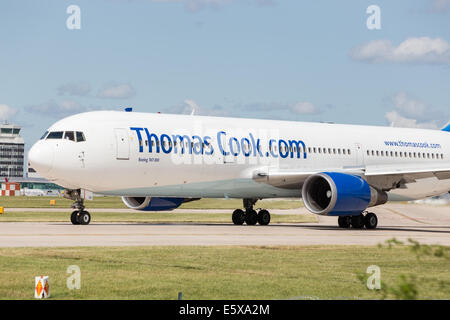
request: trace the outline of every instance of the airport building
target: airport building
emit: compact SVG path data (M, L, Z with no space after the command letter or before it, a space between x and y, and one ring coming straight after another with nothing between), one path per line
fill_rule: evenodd
M23 138L19 135L21 127L6 123L0 125L0 178L8 178L23 177L24 165L24 142Z

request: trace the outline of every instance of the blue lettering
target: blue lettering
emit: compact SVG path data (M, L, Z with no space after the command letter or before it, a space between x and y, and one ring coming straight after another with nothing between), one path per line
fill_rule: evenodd
M272 144L273 141L276 145L276 140L272 139L270 139L269 142L269 147L270 153L274 158L278 158L278 154L274 153L274 148L275 148Z
M222 131L221 131L217 133L217 140L219 148L223 155L225 156L229 155L229 152L226 152L223 148L221 138L222 135L226 135L226 132Z
M249 157L251 153L251 146L250 141L246 138L242 138L241 141L241 148L243 152L244 156ZM248 151L245 150L247 149ZM245 141L245 145L244 143Z
M192 137L193 143L193 150L194 154L199 155L199 154L203 154L203 143L201 137L200 137L196 135ZM195 138L198 141L196 142L195 143Z
M234 137L233 137L229 139L230 152L231 152L233 156L238 156L240 152L240 145L238 139ZM233 142L235 142L235 143L237 150L238 151L234 152Z
M141 153L143 152L143 148L142 137L140 131L144 130L142 129L144 128L130 127L130 131L131 130L137 131L136 132L138 138L139 148L139 152Z
M161 137L160 142L161 140L161 147L163 152L166 153L166 154L171 152L173 147L172 146L172 142L170 137L166 134L162 134ZM168 148L166 150L166 141L164 140L166 137L167 143Z
M205 150L205 155L212 155L214 150L213 151L213 147L212 144L207 140L211 140L212 138L208 136L206 136L202 139L204 140L205 148L206 152ZM208 146L210 150L208 152Z
M298 141L294 140L289 140L289 148L291 149L291 153L290 157L292 158L294 157L294 153L295 149L297 153L297 158L301 158L301 151L303 151L303 158L306 159L306 147L303 141L299 140Z
M279 153L282 158L287 158L289 154L289 147L286 141L285 141L281 139L279 141ZM286 148L282 148L282 144L286 145L285 146L285 147ZM283 153L283 150L284 149L284 151L287 153Z
M173 152L178 153L178 147L181 147L181 153L185 154L185 148L188 148L189 154L202 155L211 155L215 152L212 142L212 138L208 136L201 137L197 135L190 136L186 135L175 135L161 134L160 136L155 133L150 133L148 128L130 127L130 130L135 131L138 140L139 148L139 153L143 153L143 137L141 132L145 131L148 144L148 149L151 154L156 146L156 153L162 152L166 154ZM231 137L227 139L227 135L225 131L219 131L217 134L217 142L219 150L223 156L233 155L237 156L242 152L246 158L251 155L263 157L263 153L261 149L261 138L255 139L252 133L249 133L249 138L245 137L241 138ZM297 140L269 139L269 148L265 155L266 157L283 158L289 158L307 159L306 144L301 140ZM228 146L226 144L227 140Z
M179 143L181 147L181 153L184 154L185 150L185 144L188 148L189 152L189 154L193 154L192 153L191 139L186 135L180 136L182 135L172 135L174 143L175 148L174 146L175 153L177 153L177 139L179 139Z
M157 135L153 133L151 135L149 132L147 128L143 129L145 130L147 136L149 149L149 152L152 153L152 138L154 138L156 146L156 152L159 153L160 153L160 143Z
M249 135L253 146L253 153L255 157L257 151L260 157L263 157L263 155L260 149L260 141L259 137L255 143L255 140L251 132Z

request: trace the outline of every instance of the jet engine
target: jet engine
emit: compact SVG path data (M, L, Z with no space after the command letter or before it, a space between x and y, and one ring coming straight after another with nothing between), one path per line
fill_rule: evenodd
M321 215L339 216L346 215L359 215L369 207L387 203L387 196L386 192L378 190L370 186L364 179L359 176L334 172L324 172L312 175L306 179L302 189L302 198L307 209L313 213Z
M157 197L152 197L146 196L148 197L122 197L122 200L127 207L132 209L144 211L165 211L172 210L180 206L185 200L184 198ZM187 200L191 199L186 199Z

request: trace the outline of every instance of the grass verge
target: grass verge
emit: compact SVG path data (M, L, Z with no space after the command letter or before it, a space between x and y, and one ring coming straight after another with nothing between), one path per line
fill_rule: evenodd
M418 299L450 299L450 287L436 285L436 279L444 283L450 281L449 262L432 256L427 256L420 259L404 248L345 246L275 247L89 247L67 248L0 248L0 298L5 299L33 299L34 276L49 275L51 299L176 299L178 292L183 292L183 299L380 299L379 292L367 289L357 277L358 273L365 272L369 265L380 266L382 282L395 283L400 274L413 275L418 279ZM81 290L67 290L67 268L71 265L78 265L81 271Z

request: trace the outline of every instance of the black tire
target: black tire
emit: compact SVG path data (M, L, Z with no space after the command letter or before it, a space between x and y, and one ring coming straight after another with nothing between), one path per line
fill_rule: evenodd
M78 218L79 223L83 225L88 225L90 223L91 219L91 218L90 214L86 211L82 211Z
M351 219L351 224L352 228L357 229L362 229L364 226L364 217L361 213L360 215L352 216Z
M74 225L78 225L81 223L78 220L79 211L73 211L71 215L71 223Z
M256 225L256 224L258 220L258 216L256 211L252 209L248 210L246 210L245 217L245 221L247 225Z
M245 215L244 211L240 209L237 209L233 212L232 216L232 220L235 225L243 225L245 221Z
M370 212L366 214L364 218L364 223L367 229L375 229L377 226L378 220L377 216L373 213L370 213Z
M344 228L350 228L351 224L351 217L349 216L339 216L338 219L338 223L339 227Z
M260 225L268 225L270 222L271 216L270 218L270 213L266 210L262 209L264 210L260 210L257 216L257 220Z

